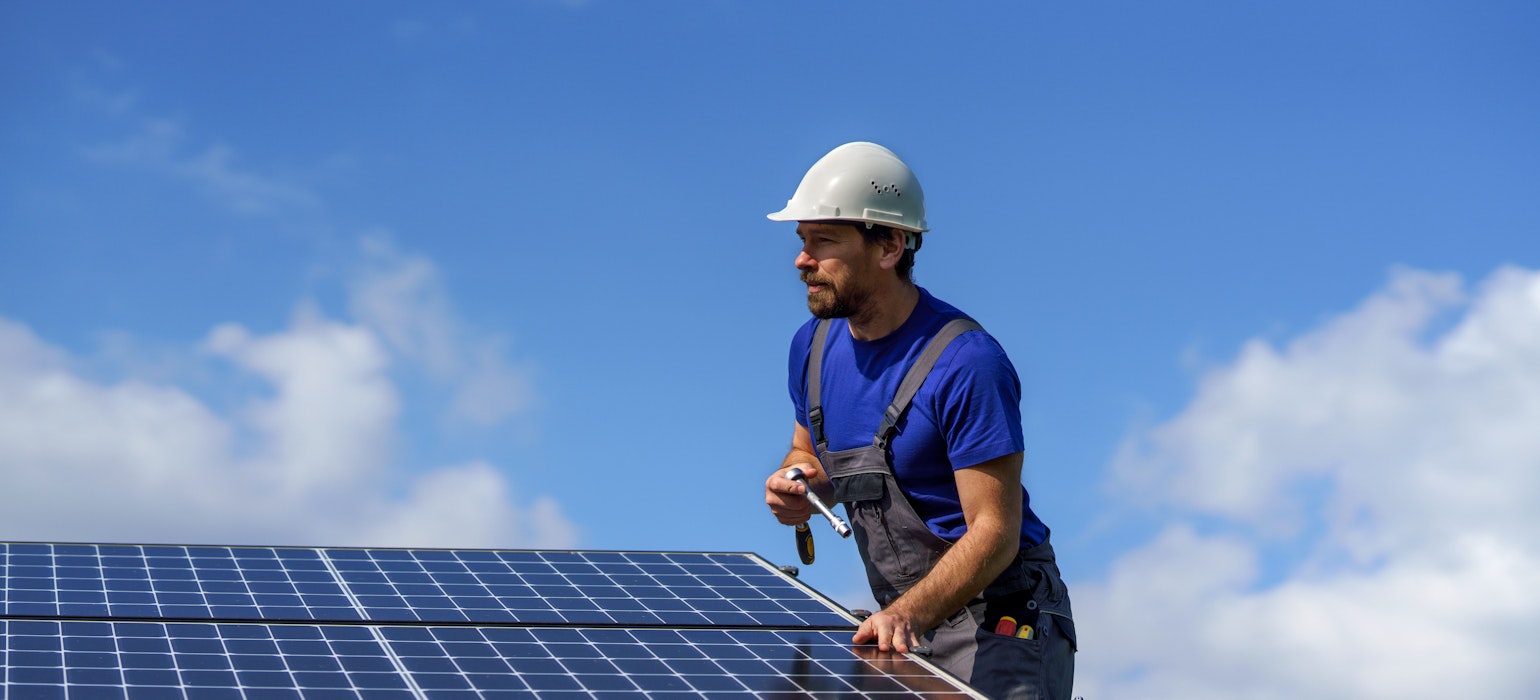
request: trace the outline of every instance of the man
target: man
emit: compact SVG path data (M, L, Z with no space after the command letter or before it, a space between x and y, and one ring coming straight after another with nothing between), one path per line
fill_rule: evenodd
M801 469L814 491L827 502L844 502L879 610L863 621L852 641L902 653L929 646L934 661L993 698L1069 698L1076 642L1069 599L1048 541L1049 530L1034 513L1020 479L1023 459L1019 379L1001 346L966 315L912 283L911 269L926 228L923 193L912 171L890 151L873 143L857 142L837 147L812 166L785 207L767 218L795 222L803 246L796 259L813 317L793 336L788 385L797 412L791 451L766 484L766 502L781 524L806 523L813 511L801 485L784 477L789 468Z

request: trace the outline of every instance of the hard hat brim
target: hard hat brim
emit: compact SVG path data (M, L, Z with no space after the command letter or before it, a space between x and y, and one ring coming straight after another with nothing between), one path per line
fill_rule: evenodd
M929 228L918 228L888 221L844 216L833 216L801 215L791 212L787 208L766 215L767 220L783 222L822 221L845 222L854 224L863 223L885 226L896 229L916 233L928 232Z

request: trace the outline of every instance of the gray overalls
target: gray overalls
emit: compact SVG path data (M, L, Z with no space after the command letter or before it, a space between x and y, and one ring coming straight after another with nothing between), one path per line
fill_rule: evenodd
M1057 569L1051 545L1045 541L1021 552L976 599L923 636L935 662L993 698L1070 698L1075 637L1069 597ZM970 318L952 319L930 340L903 379L884 415L871 445L830 452L824 429L820 390L823 353L830 322L822 319L815 328L809 359L807 395L808 426L821 463L834 485L836 501L844 503L876 601L885 608L927 574L951 545L931 531L900 490L890 465L889 446L901 417L947 345L964 332L983 329ZM995 634L995 626L1005 614L1034 628L1032 639Z

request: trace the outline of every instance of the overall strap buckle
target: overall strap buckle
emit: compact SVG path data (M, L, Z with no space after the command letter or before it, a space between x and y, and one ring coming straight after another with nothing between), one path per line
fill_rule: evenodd
M824 428L823 415L823 410L821 406L815 406L810 408L807 415L810 433L814 443L821 452L826 450L827 442Z
M903 409L895 404L890 404L886 409L873 441L873 445L880 450L887 451L892 438L896 432L897 423L902 414Z

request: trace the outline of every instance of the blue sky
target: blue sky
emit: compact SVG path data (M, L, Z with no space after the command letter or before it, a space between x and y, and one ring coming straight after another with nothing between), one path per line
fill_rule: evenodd
M791 226L767 221L816 158L846 140L876 140L906 158L924 184L932 229L915 269L919 284L977 317L1010 353L1025 383L1026 481L1055 541L1085 635L1077 688L1089 697L1415 696L1450 682L1497 697L1533 694L1540 612L1522 591L1540 584L1540 442L1540 231L1540 8L1525 2L883 4L544 2L502 3L32 3L0 6L0 412L3 538L752 551L791 564L793 539L762 507L761 482L783 453L792 427L784 373L789 335L805 318ZM820 530L820 560L802 578L850 605L865 600L854 553ZM1427 619L1464 630L1468 656L1444 659L1396 625ZM1481 610L1456 613L1435 592L1471 582ZM1298 636L1257 634L1304 614Z

